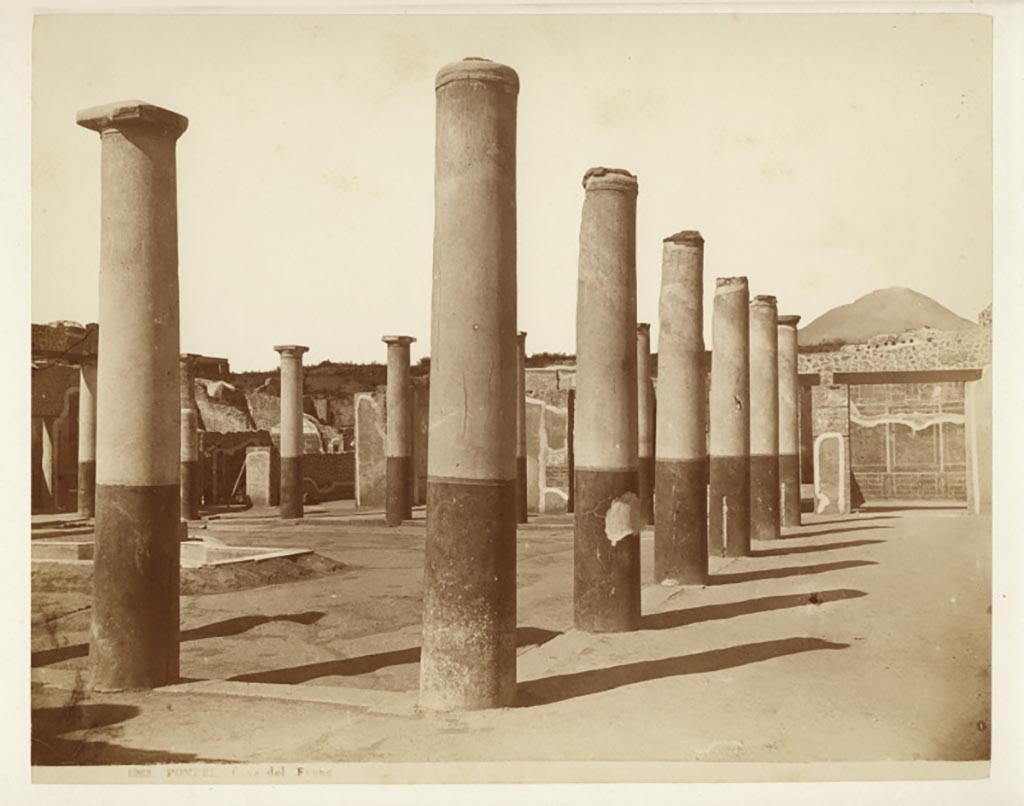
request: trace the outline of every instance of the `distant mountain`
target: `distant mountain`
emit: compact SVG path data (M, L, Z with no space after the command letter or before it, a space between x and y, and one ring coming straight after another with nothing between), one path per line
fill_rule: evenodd
M850 304L839 306L821 315L798 331L798 341L802 347L828 343L859 343L879 335L893 335L925 327L941 330L957 330L977 328L977 324L959 316L927 296L908 288L894 287L871 292Z

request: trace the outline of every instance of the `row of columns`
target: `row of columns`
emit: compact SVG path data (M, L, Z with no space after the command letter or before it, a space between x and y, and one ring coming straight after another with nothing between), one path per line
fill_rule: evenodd
M703 444L702 238L690 231L665 239L661 301L661 424L655 429L648 329L637 342L635 261L637 178L623 169L596 168L586 172L580 233L573 487L575 526L573 609L576 628L600 632L638 629L640 617L640 531L652 516L640 503L656 490L656 568L660 578L686 584L705 580L709 549L737 555L749 549L751 436L748 296L745 278L720 278L715 289L709 472ZM510 705L516 690L516 531L525 472L524 343L516 328L516 111L519 82L515 70L486 60L470 59L442 67L436 78L435 222L431 335L430 433L420 689L420 704L437 710ZM179 515L192 487L179 464L195 462L195 413L182 414L178 380L178 309L175 142L187 127L187 118L139 101L83 110L77 123L100 133L102 146L101 323L96 465L96 554L90 661L95 689L150 688L175 681L178 675ZM388 521L408 518L409 337L386 337L389 356ZM281 345L281 516L302 517L302 357L306 347ZM771 457L771 426L783 416L774 408L757 420L758 450ZM773 302L756 301L758 338L763 338ZM705 480L710 488L709 538L702 536ZM770 383L770 361L758 363L757 390ZM178 440L180 457L165 449Z

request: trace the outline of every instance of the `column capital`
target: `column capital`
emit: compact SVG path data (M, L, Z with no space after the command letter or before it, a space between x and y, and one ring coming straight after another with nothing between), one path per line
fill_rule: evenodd
M407 346L417 341L415 337L400 335L386 335L380 340L390 346L394 345Z
M744 276L736 277L720 277L716 278L715 296L739 291L746 291L748 286L748 279Z
M520 345L524 345L527 335L528 335L526 331L517 331L517 340Z
M173 111L138 100L130 100L110 103L81 110L76 114L76 123L82 127L102 133L108 130L142 130L150 134L178 139L188 127L188 118Z
M507 91L518 95L519 81L517 72L510 67L480 57L468 57L460 61L450 63L444 66L438 71L435 81L435 91L452 82L462 80L471 80L497 83Z
M770 295L755 295L750 301L751 307L777 307L777 297Z
M778 326L788 326L796 328L801 318L799 315L778 315Z
M585 190L611 190L638 193L638 184L637 177L625 169L601 167L593 167L588 170L583 177L582 184Z
M638 335L648 335L649 337L651 327L650 323L642 322L638 322L636 326L636 330Z
M704 240L699 231L693 230L684 230L673 234L663 239L663 243L669 243L685 245L691 245L696 246L703 245Z
M278 345L272 348L283 356L294 357L300 357L310 349L306 346L294 345Z

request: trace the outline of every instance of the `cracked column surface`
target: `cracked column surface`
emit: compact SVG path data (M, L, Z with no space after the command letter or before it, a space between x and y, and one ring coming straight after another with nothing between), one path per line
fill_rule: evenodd
M638 453L638 494L644 526L654 523L654 416L654 390L651 373L650 323L638 323L636 328Z
M280 477L279 512L281 518L288 519L302 518L304 514L304 490L302 460L304 451L303 406L303 372L302 357L309 347L297 345L280 345L272 348L280 354L280 421L279 425Z
M77 505L78 513L84 517L93 517L95 513L96 453L96 426L97 404L96 398L97 366L96 358L82 358L80 370L78 417L78 478Z
M179 316L175 144L189 123L183 115L138 101L126 101L79 111L76 123L101 134L101 220L99 286L99 362L97 374L96 525L90 659L92 686L98 690L149 689L176 681L179 673L179 438Z
M382 341L387 344L386 438L386 525L392 527L401 525L403 521L412 518L413 468L412 460L413 438L412 388L410 369L410 345L417 340L409 336L383 336Z
M435 215L432 294L430 403L423 622L419 702L425 708L445 710L474 709L508 706L516 693L516 470L517 367L516 242L516 110L519 82L514 69L482 59L468 59L442 67L436 78Z
M180 413L181 421L180 452L181 469L180 474L181 518L185 520L196 520L200 517L199 510L201 483L199 468L198 428L196 412L192 409L182 408Z
M710 389L709 499L708 538L710 556L748 556L750 549L750 409L748 281L746 277L717 278L712 317L712 363Z
M750 533L752 539L771 540L780 538L779 433L779 391L778 368L777 302L775 296L759 295L752 299L749 307L750 413Z
M517 333L517 382L516 401L517 411L516 474L517 478L516 495L516 511L517 523L528 523L527 454L527 429L526 406L525 366L526 361L525 340L528 333L521 331Z
M635 176L622 169L591 168L582 179L585 190L580 235L576 335L577 352L575 422L575 461L574 625L578 629L593 632L638 630L640 618L640 532L643 520L638 494L635 233L638 183Z
M706 379L703 327L703 239L697 231L683 231L664 239L659 315L658 385L659 393L655 478L654 578L661 584L702 585L708 580L707 512Z
M799 526L801 522L800 502L799 431L798 419L799 411L798 353L797 328L801 316L793 315L779 315L777 325L778 347L778 426L779 448L778 471L779 476L782 526Z

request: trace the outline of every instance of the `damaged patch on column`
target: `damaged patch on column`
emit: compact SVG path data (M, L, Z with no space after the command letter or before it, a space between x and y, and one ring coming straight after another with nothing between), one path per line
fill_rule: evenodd
M638 496L632 492L628 492L612 501L605 516L605 533L608 540L614 545L624 538L634 534L640 534L643 524L643 517Z

